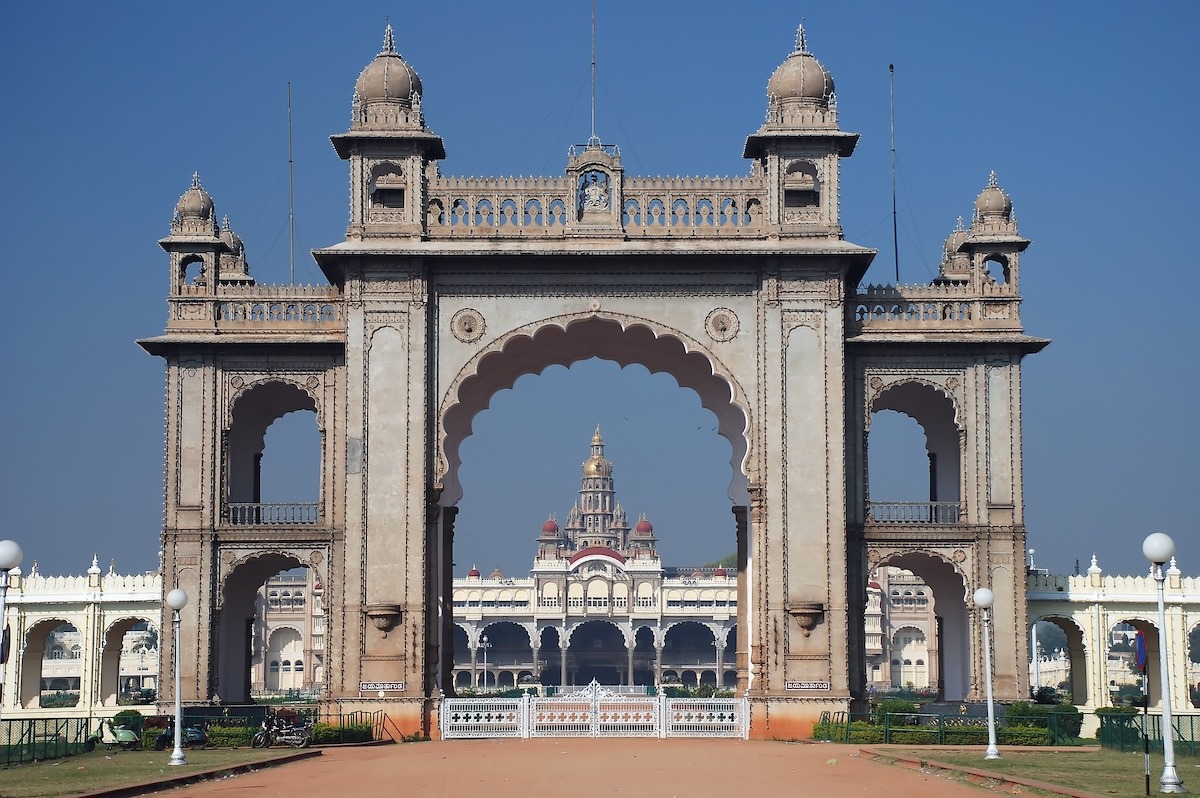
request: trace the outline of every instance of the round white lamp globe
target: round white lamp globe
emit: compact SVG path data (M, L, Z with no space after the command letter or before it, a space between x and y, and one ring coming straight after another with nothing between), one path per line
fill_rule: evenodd
M1150 562L1161 565L1169 561L1175 553L1175 547L1172 538L1162 532L1155 532L1146 537L1142 546L1143 554Z
M166 602L169 608L175 611L181 610L186 606L188 599L186 592L181 589L177 588L167 593Z
M975 591L973 596L974 602L977 606L983 609L988 609L993 605L994 599L994 594L992 590L985 587L981 587Z
M0 571L8 571L18 567L23 557L23 553L19 545L14 540L0 540Z

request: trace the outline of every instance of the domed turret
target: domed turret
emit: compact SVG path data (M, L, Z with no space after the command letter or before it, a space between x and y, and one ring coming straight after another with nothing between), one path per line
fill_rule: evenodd
M353 102L352 129L423 131L425 127L421 109L422 83L416 72L395 50L392 29L388 24L385 33L383 48L361 73L356 83Z
M253 284L254 280L249 276L244 245L241 239L231 228L228 215L223 220L219 238L228 250L219 254L219 282L226 284L238 283L245 284Z
M388 100L398 102L405 107L412 107L413 99L422 94L422 85L418 75L395 50L393 32L390 24L386 27L383 49L361 73L356 83L355 92L356 101L368 102L378 100Z
M612 463L603 456L603 441L599 426L598 425L592 439L592 455L582 465L583 477L611 477L613 469Z
M947 238L944 246L939 279L945 281L964 281L969 279L970 273L970 255L960 251L969 236L968 232L964 229L962 217L959 217L955 228Z
M639 535L649 535L653 534L653 525L643 516L635 527L635 533Z
M178 200L174 210L171 227L171 235L200 236L214 236L218 233L215 221L215 207L212 198L201 185L198 173L194 173L191 186Z
M214 204L211 197L201 184L198 173L194 173L191 186L179 199L175 208L175 212L180 219L212 219L214 212Z
M984 220L1009 220L1012 209L1012 203L1007 194L998 186L994 170L990 173L988 186L981 192L975 203L975 210L977 218Z
M241 239L231 228L228 215L223 218L220 239L226 244L230 255L237 258L241 258L244 254L244 245Z
M559 534L560 530L559 526L551 516L542 526L541 529L542 534L547 536Z
M807 51L803 26L801 25L797 32L796 48L782 64L773 73L768 83L767 90L769 101L784 103L793 101L824 106L828 106L834 95L834 82L828 71Z

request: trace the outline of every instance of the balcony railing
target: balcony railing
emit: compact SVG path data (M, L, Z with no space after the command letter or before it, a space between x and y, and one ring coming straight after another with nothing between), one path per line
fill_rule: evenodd
M229 503L228 508L228 523L232 525L317 525L320 521L319 503Z
M957 502L935 502L902 501L898 502L868 502L868 521L881 524L917 524L946 525L959 523L961 504Z

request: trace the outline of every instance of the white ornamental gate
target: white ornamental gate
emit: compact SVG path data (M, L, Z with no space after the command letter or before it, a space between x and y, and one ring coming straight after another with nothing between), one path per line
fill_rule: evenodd
M445 698L441 704L439 722L442 739L514 737L710 737L746 738L749 730L749 707L746 698L670 698L662 696L620 694L593 682L577 692L551 697L538 697L527 694L518 698Z

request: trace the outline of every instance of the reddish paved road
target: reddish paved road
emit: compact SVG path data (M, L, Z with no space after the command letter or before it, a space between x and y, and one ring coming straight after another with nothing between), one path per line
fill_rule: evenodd
M172 795L192 796L233 795L346 798L369 796L431 796L505 798L582 798L613 795L694 798L769 798L780 795L827 796L886 795L890 798L920 798L985 795L978 789L910 769L876 763L859 755L857 746L720 740L536 739L433 742L360 748L326 749L324 755L284 766L172 791Z

